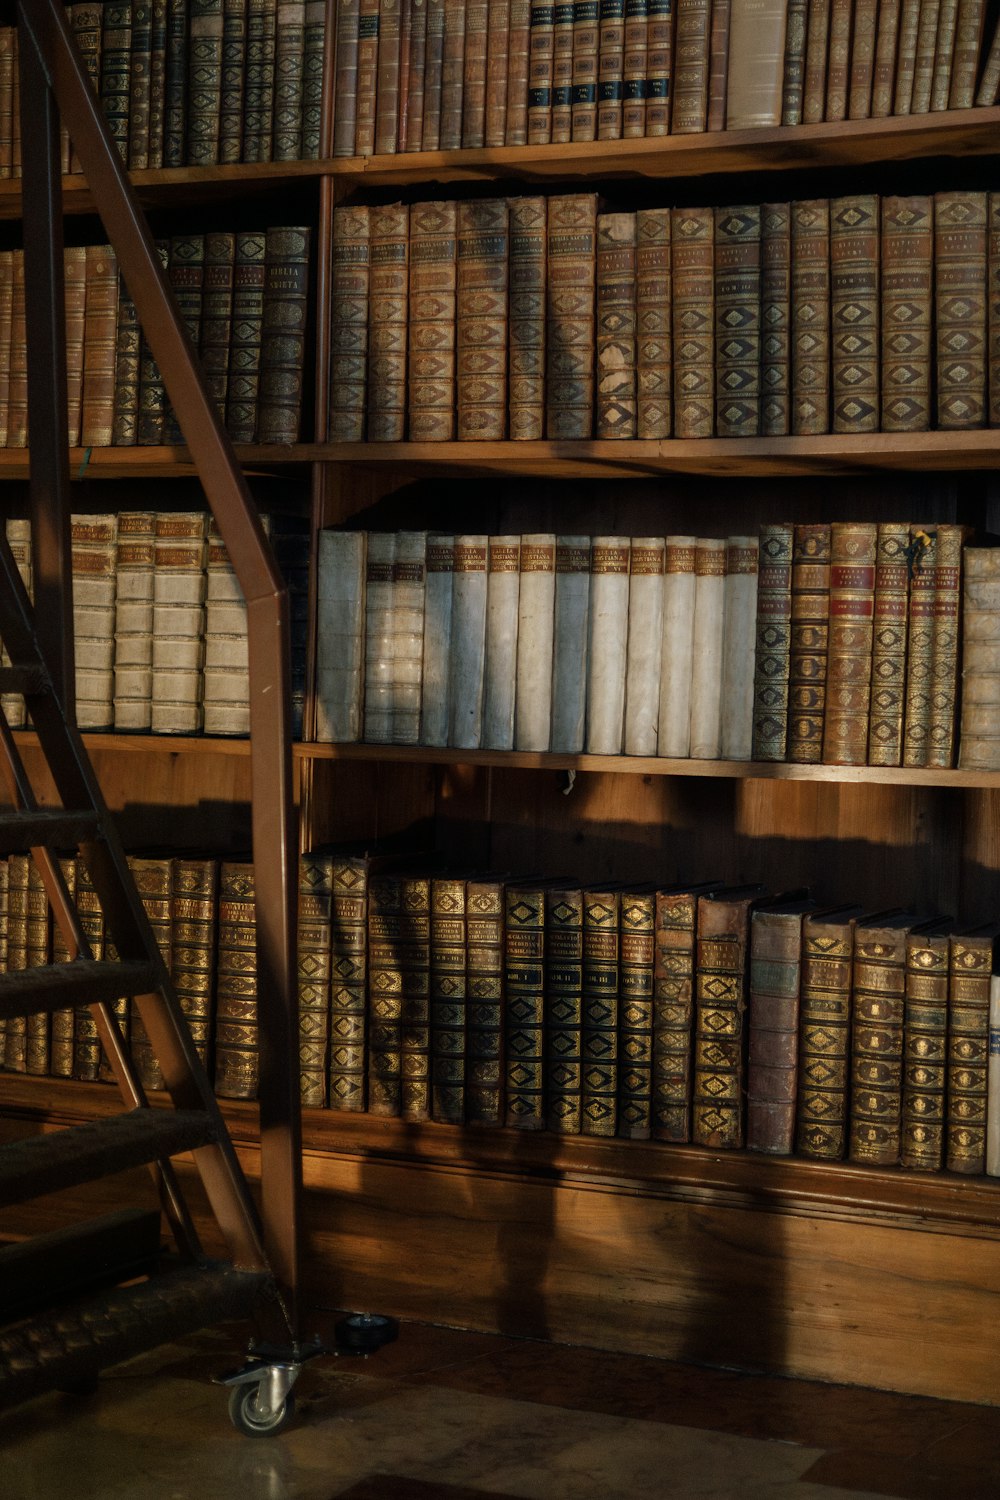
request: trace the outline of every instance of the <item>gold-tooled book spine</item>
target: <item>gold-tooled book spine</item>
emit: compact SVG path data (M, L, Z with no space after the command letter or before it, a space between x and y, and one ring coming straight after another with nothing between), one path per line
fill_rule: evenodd
M407 152L420 151L422 144L425 103L425 80L426 72L428 0L411 0L409 12L410 36L410 54L408 94L404 116L401 120L400 149ZM506 84L506 57L504 57L504 92ZM405 122L405 136L401 131Z
M618 1100L618 1135L633 1139L650 1139L652 1130L653 1035L656 894L650 892L623 892L620 899L620 959L618 1048L619 1060Z
M874 74L874 64L877 35L879 0L856 0L850 58L850 86L848 100L848 119L863 119L870 117Z
M253 443L256 434L259 399L261 348L264 306L266 236L261 232L238 232L236 236L233 299L233 312L226 413L226 425L229 436L234 442Z
M925 114L930 110L941 0L921 0L917 36L911 114Z
M430 877L415 875L403 877L401 881L401 903L405 937L405 945L400 966L402 973L402 1023L400 1060L401 1082L401 1116L406 1121L429 1120L431 1112L430 1073L430 921L431 902Z
M697 898L693 893L661 891L656 896L654 935L653 1051L651 1130L652 1138L683 1144L691 1139L692 1046L694 1013L695 933Z
M858 925L855 934L852 982L852 1031L849 1160L888 1167L899 1162L901 1143L902 1081L906 971L907 927L871 927Z
M975 87L982 42L986 8L984 0L959 0L956 28L955 46L948 104L949 109L961 109L973 107Z
M802 117L803 123L816 123L824 119L826 98L828 44L829 40L831 0L811 0L808 10Z
M901 765L905 703L908 625L909 577L908 555L909 529L905 522L878 523L876 553L875 592L873 610L873 641L868 759L869 765L896 766Z
M932 696L932 689L937 547L936 535L923 526L915 525L910 528L911 541L918 547L925 538L927 543L915 556L911 571L909 606L903 756L903 765L917 767L927 765Z
M831 201L831 344L833 431L858 433L877 431L879 422L879 198L874 195L853 195Z
M622 133L624 138L642 138L646 132L646 80L648 41L648 25L647 0L625 0L625 21L623 67L623 124Z
M369 1018L368 983L368 898L369 862L365 856L338 856L334 859L330 941L331 969L329 1069L328 1092L329 1108L344 1112L364 1112L366 1105L367 1039Z
M357 110L359 25L360 19L360 0L337 0L335 15L336 30L334 71L335 83L335 106L333 152L334 157L352 157L355 153L355 137Z
M410 85L412 62L411 50L412 44L413 11L412 0L401 0L397 125L394 149L400 152L405 151L409 123Z
M503 996L503 957L504 889L502 881L493 879L468 880L466 889L467 939L467 1015L465 1097L467 1123L500 1126L504 1117Z
M599 140L622 138L622 111L624 84L624 0L601 0L599 27L597 134Z
M509 43L512 7L511 0L490 0L488 18L484 140L486 147L502 147L506 144Z
M712 437L714 427L714 215L712 209L673 209L671 222L673 307L672 312L674 407L674 435L680 438Z
M931 676L931 696L926 765L948 769L955 763L955 729L958 693L958 674L963 547L968 533L967 527L939 523L937 530L934 587L934 625Z
M132 24L131 5L127 4L105 3L102 21L100 100L108 130L125 162L128 158ZM199 13L196 4L192 4L191 65L193 69L197 42L194 19ZM214 0L202 0L203 4L211 5Z
M421 150L437 150L440 142L441 108L445 20L444 15L444 0L427 0L427 31L423 89L423 117L421 135Z
M636 286L637 359L637 436L641 439L668 438L672 427L671 245L671 218L669 209L646 209L637 211Z
M308 297L311 230L307 227L268 227L265 239L265 281L261 344L261 361L256 441L263 443L294 444L300 434L306 340L308 331ZM405 356L402 373L405 382Z
M792 433L796 435L815 435L829 432L830 362L830 201L824 199L799 201L792 204L791 299L792 357Z
M376 113L379 56L380 0L360 0L358 34L356 87L356 113L354 154L358 156L371 156L375 149Z
M71 1007L52 1012L51 1016L50 1055L50 1076L69 1078L73 1077L74 1045L74 1011ZM72 952L53 915L51 957L54 964L66 963L76 956L75 945ZM60 858L58 862L61 876L71 903L74 903L75 891L76 860L74 856ZM0 860L0 867L6 874L6 865Z
M715 274L714 297L715 338L715 432L720 437L756 436L760 428L761 307L761 208L753 205L715 209Z
M81 424L87 290L87 246L71 246L64 249L65 360L67 395L67 441L71 447L79 444Z
M553 78L554 74L554 6L551 0L531 0L529 47L527 105L527 139L529 144L545 144L551 140Z
M505 145L526 145L527 137L530 31L530 0L511 0L508 41Z
M597 200L594 194L552 197L548 204L547 251L548 302L547 315L546 434L549 440L588 438L592 435L594 402L596 239Z
M333 883L333 855L316 852L300 855L297 915L297 975L300 1100L303 1107L324 1108L327 1103L327 1095L331 973L331 922Z
M577 141L595 141L597 132L597 103L599 56L599 0L574 0L574 51L572 105L572 140Z
M116 335L114 386L114 402L111 443L116 446L136 445L140 373L141 333L135 306L122 278L119 289Z
M1000 193L990 193L988 202L989 220L987 286L988 359L988 426L1000 428Z
M3 92L4 108L0 110L0 176L11 177L13 169L13 95L15 86L16 58L16 27L11 25L0 27L0 88ZM96 22L100 27L100 14ZM80 170L78 161L75 169Z
M11 346L14 285L14 264L19 252L5 251L0 253L0 448L8 445L8 412L11 378L12 350Z
M368 916L368 950L370 1007L368 1045L368 1113L379 1116L399 1117L402 1106L402 1084L401 1069L403 982L402 961L410 936L402 909L402 876L384 874L372 878L369 883Z
M168 261L168 277L182 322L189 341L195 350L199 347L203 306L204 274L204 234L172 236L169 242ZM165 396L165 417L163 441L175 445L183 440L175 413Z
M137 422L137 444L145 446L158 446L163 443L166 427L166 396L162 377L146 337L142 334L140 345L139 387ZM155 241L155 249L165 273L168 269L171 241L164 239Z
M829 523L811 523L794 526L791 578L787 760L797 763L819 763L822 758L828 648L831 533Z
M486 72L488 44L489 0L466 0L466 21L462 110L462 148L482 147L485 142Z
M790 1155L793 1149L797 1092L801 962L801 936L803 913L755 911L751 921L749 1039L747 1083L747 1148L769 1154Z
M935 308L937 400L937 426L953 430L980 428L986 420L987 330L986 326L987 228L987 196L985 192L961 191L935 194L934 206L935 224Z
M103 4L77 3L69 7L69 20L72 33L83 67L85 75L95 93L99 93L100 83L100 66ZM0 97L8 98L12 80L9 75L7 59L13 60L13 49L0 38ZM76 174L80 172L81 166L75 150L70 142L69 172ZM0 155L0 168L3 159Z
M896 80L893 115L910 115L914 89L918 33L922 0L901 0L896 66Z
M636 365L636 214L632 213L599 214L597 221L596 353L597 361L597 438L634 438L637 433Z
M49 963L51 942L50 911L47 895L38 866L32 859L29 865L26 899L26 967L41 967ZM28 1075L45 1076L50 1072L50 1014L43 1012L27 1016L24 1043L24 1070Z
M12 299L6 447L27 447L28 433L27 390L27 354L26 315L23 250L14 251L12 275Z
M802 122L808 13L809 9L808 0L789 0L786 19L786 38L782 84L782 102L781 125L796 125Z
M196 858L175 857L172 863L172 910L170 972L181 1008L186 1018L195 1050L207 1072L210 1065L214 1025L215 993L215 957L218 916L218 861L212 857Z
M870 113L872 118L885 118L893 114L893 101L896 79L896 53L899 30L901 5L899 0L880 0L879 6Z
M220 82L219 162L233 163L241 161L243 115L247 38L247 13L246 0L224 0Z
M183 166L186 162L187 47L188 39L188 0L168 0L168 8L165 47L164 113L163 166ZM250 24L252 28L254 11L263 0L250 0ZM249 45L248 58L252 64L252 41ZM248 62L248 79L252 70ZM247 154L246 160L256 159Z
M761 207L761 370L760 374L761 396L760 432L766 436L780 436L789 434L791 417L791 214L790 204L770 203Z
M826 95L824 117L827 121L842 121L846 116L850 77L850 69L854 0L830 0L830 15L826 83Z
M539 885L516 883L505 888L505 1123L510 1127L525 1130L542 1130L546 1124L544 1086L544 921L545 889Z
M28 914L30 855L13 853L8 858L7 968L9 972L17 972L28 968ZM9 1071L25 1073L26 1066L27 1019L23 1016L12 1016L6 1020L4 1066Z
M572 141L572 108L574 40L574 5L571 0L554 5L553 30L553 74L551 140L554 145Z
M248 66L244 99L245 105L244 160L272 161L274 142L274 114L278 11L277 0L249 0L248 29Z
M441 95L439 145L442 150L461 148L462 118L462 102L464 77L465 22L467 0L452 0L445 5Z
M545 890L544 933L544 1008L545 1110L546 1128L559 1134L579 1134L581 1129L582 1060L581 1055L583 935L583 892L579 889L560 888Z
M715 1149L737 1149L743 1147L745 1134L744 1121L747 979L750 921L753 897L731 898L722 894L699 897L697 922L692 1130L692 1142Z
M673 65L673 99L671 129L672 134L697 133L706 130L708 100L712 0L677 0Z
M900 1163L904 1168L936 1172L942 1168L944 1144L949 956L948 934L910 933L906 946L906 965L901 1144Z
M831 562L827 681L824 728L823 761L840 765L863 765L866 761L868 744L877 530L875 523L833 523L831 530Z
M223 15L223 0L190 0L188 63L187 136L187 157L189 165L204 166L214 165L218 160L221 90Z
M509 232L507 199L500 198L462 202L458 206L456 329L456 437L461 441L499 441L507 435L508 250Z
M617 1097L619 1072L618 1031L620 967L620 899L617 890L584 890L581 1033L582 1083L581 1112L581 1134L611 1138L616 1134L618 1119Z
M370 208L370 273L368 307L367 436L368 441L402 441L405 431L409 261L409 211L406 205L398 204Z
M539 440L544 434L545 402L546 255L546 200L540 196L509 199L509 391L509 436L515 440Z
M236 236L232 232L208 232L205 237L205 252L200 355L207 390L221 422L225 420L229 357L232 333L232 308Z
M87 246L86 255L86 276L87 280L80 441L83 447L108 446L112 443L116 368L116 331L119 279L117 260L109 245Z
M412 205L411 218L409 306L409 437L414 441L449 441L455 431L455 368L458 205L454 202L431 202Z
M464 878L442 877L433 878L431 885L430 965L431 1114L433 1119L446 1123L463 1124L465 1116L467 985L466 883Z
M760 528L759 548L752 756L754 760L783 761L787 750L791 632L791 598L794 531L790 523L766 524Z
M710 131L723 130L727 121L727 110L733 101L729 98L728 79L730 40L731 0L711 0L708 89L708 98L706 116L706 128Z
M164 857L129 856L129 865L148 920L164 963L169 967L170 959L172 912L171 890L172 886L171 859ZM145 1027L138 1000L133 997L131 1008L130 1048L132 1061L144 1089L150 1090L163 1089L164 1083L161 1066Z
M364 438L369 332L370 253L370 208L366 205L338 205L333 211L333 241L331 261L330 388L329 437L332 442L359 442Z
M245 862L223 861L220 866L219 886L214 1087L220 1097L251 1099L256 1098L259 1078L255 892L253 865Z
M882 199L882 245L881 313L882 323L881 426L883 431L923 431L930 427L931 365L931 323L933 280L933 204L929 196L898 197L888 196Z
M75 863L75 902L82 932L86 939L91 959L100 960L105 956L104 923L102 907L82 857L77 855ZM102 1071L102 1048L98 1037L96 1023L89 1006L77 1006L74 1011L74 1050L73 1077L80 1081L97 1081ZM128 999L115 1001L111 1008L127 1049L128 1043ZM8 968L13 967L15 928L12 924L9 930ZM15 855L9 859L10 890L14 891L15 869Z
M303 159L316 160L320 157L323 123L323 86L327 44L326 29L326 0L306 0L305 13L302 94L302 122L300 155Z
M985 1164L990 980L994 966L996 935L993 929L980 933L955 934L951 939L949 965L948 1025L947 1053L945 1159L948 1170L965 1174L982 1174Z
M935 112L948 110L955 61L959 0L941 0L933 63L933 73L930 100L930 109Z
M398 139L401 30L402 0L380 0L379 7L378 57L375 81L376 91L374 149L375 154L395 153Z
M646 103L646 135L656 137L667 135L670 129L674 57L673 0L647 0L647 54L645 91Z

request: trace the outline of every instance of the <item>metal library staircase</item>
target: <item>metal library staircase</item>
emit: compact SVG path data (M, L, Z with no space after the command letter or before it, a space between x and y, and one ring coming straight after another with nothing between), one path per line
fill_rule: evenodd
M32 607L8 546L0 534L0 634L12 664L0 672L0 691L23 693L45 767L62 806L41 808L10 729L0 712L0 766L13 810L0 816L0 852L31 851L69 961L0 975L0 1021L89 1005L124 1102L123 1113L85 1126L48 1132L0 1148L0 1207L149 1163L175 1246L168 1257L160 1254L160 1214L126 1210L0 1249L0 1405L10 1405L49 1389L87 1386L109 1365L193 1329L236 1317L253 1317L257 1333L247 1364L230 1376L233 1421L247 1433L276 1432L293 1410L292 1387L303 1359L322 1350L299 1342L297 1306L301 1173L294 940L294 865L286 592L227 438L216 419L145 224L72 43L61 0L8 0L3 20L16 20L19 35L30 451L30 495L35 593ZM75 723L59 127L62 114L247 601L251 700L252 820L256 878L260 1044L261 1190L259 1211L252 1199L156 944L111 818ZM94 959L54 851L79 850L99 896L116 961ZM166 1100L149 1107L110 1008L112 1000L132 995L165 1079ZM230 1256L224 1264L205 1257L170 1158L190 1152Z

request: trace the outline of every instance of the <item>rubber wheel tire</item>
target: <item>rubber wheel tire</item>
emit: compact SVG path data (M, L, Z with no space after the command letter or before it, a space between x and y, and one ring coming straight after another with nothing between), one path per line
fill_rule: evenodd
M257 1398L259 1387L258 1383L248 1382L233 1387L229 1400L229 1416L236 1429L244 1435L251 1437L268 1437L275 1436L286 1428L294 1417L296 1406L294 1391L289 1391L281 1405L275 1410L265 1415L257 1410Z

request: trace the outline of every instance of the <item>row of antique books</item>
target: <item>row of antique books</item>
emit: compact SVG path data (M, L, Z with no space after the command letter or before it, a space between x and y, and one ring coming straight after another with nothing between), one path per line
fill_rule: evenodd
M425 532L321 531L318 562L317 737L322 740L682 758L950 768L955 762L956 717L961 684L961 767L1000 770L1000 551L966 546L967 527L894 522L766 523L756 536L445 535ZM963 610L963 559L968 567Z
M249 731L249 687L245 601L222 540L208 512L127 512L75 515L71 518L77 724L84 730L175 734L246 735ZM308 591L308 530L303 520L277 513L260 516L289 589L291 623L293 734L300 738L305 687ZM24 584L31 593L31 550L29 522L9 517L5 531ZM12 728L25 724L24 702L18 695L2 695L0 707Z
M330 437L334 441L668 438L738 437L967 429L1000 425L1000 299L989 293L1000 275L1000 192L950 191L903 197L863 194L792 202L602 213L594 194L339 207L334 212Z
M659 1141L966 1174L1000 1173L1000 1125L992 1037L1000 1026L999 922L973 927L896 908L872 913L856 905L821 907L803 891L772 895L762 885L622 883L443 872L418 860L330 847L300 857L298 948L301 1083L303 1104L390 1117ZM253 866L235 858L130 856L142 899L219 1096L256 1097L258 1024ZM103 1066L93 1023L87 1010L5 1022L0 1060L11 1070L97 1079ZM62 956L39 879L28 856L11 856L0 868L0 963L13 970ZM102 918L81 859L66 859L62 864L95 955L108 951ZM135 1005L116 1008L146 1088L163 1086Z
M1000 47L984 47L987 0L763 0L575 0L343 0L337 12L334 154L338 156L603 140L914 114L994 104L1000 87Z
M236 442L293 443L299 436L307 323L310 229L280 226L258 231L175 235L156 243L189 337L200 357L208 391L231 438ZM183 440L158 367L144 335L110 245L67 246L64 257L69 445L94 447L179 443ZM0 446L25 447L28 442L24 251L0 251Z
M320 153L326 4L320 0L266 0L81 0L66 7L68 23L111 132L129 169L192 166L318 158ZM0 177L22 174L17 28L0 26ZM81 167L63 128L62 171L77 172Z

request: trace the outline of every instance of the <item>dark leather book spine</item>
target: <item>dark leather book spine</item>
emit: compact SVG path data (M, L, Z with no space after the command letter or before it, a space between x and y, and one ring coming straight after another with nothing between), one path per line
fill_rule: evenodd
M554 51L554 6L550 0L531 0L531 13L529 47L528 110L528 144L545 144L551 140Z
M745 1136L744 1103L746 1084L746 1021L750 924L754 896L734 897L723 893L699 897L697 921L692 1141L717 1150L742 1148Z
M223 19L223 0L190 0L188 71L187 164L198 166L215 165L219 160Z
M467 1123L500 1126L504 1118L503 1001L503 943L504 893L502 880L488 879L468 880L466 890L467 936L467 991L468 995L465 1082Z
M223 0L223 25L220 82L219 162L224 163L235 163L242 160L242 141L245 79L247 55L247 0Z
M829 523L808 523L794 526L791 578L791 608L787 760L797 763L819 763L822 757L828 645L831 538Z
M792 340L792 434L815 435L829 432L830 354L830 201L821 199L792 203L792 271L791 294Z
M406 398L409 256L409 211L406 205L395 204L370 210L370 263L367 437L369 441L401 441L405 432Z
M113 432L116 361L116 330L118 307L119 275L117 261L110 245L92 245L86 247L85 261L87 285L84 331L80 441L83 447L102 447L111 445Z
M785 522L763 525L760 530L754 687L752 759L782 762L786 757L788 726L793 540L793 527Z
M26 967L42 967L50 962L51 932L48 899L39 868L32 859L29 868L26 907ZM42 1012L26 1017L24 1048L24 1071L31 1076L46 1076L50 1071L51 1018L48 1013Z
M647 65L645 94L646 100L646 136L662 136L668 134L670 130L673 71L673 0L647 0Z
M28 895L31 860L29 855L15 853L8 856L7 972L19 972L29 967L28 954ZM6 1019L4 1065L7 1071L22 1073L26 1072L27 1017L13 1016Z
M366 410L369 321L370 259L370 210L368 205L338 205L333 212L333 240L331 262L331 340L329 440L333 442L357 442L363 440Z
M852 988L852 1043L849 1160L886 1167L898 1164L901 1149L902 1073L904 1031L907 927L887 928L858 924L855 934Z
M672 428L671 242L671 218L669 209L645 209L637 212L636 282L637 286L637 434L640 439L669 438Z
M827 63L826 98L824 118L829 121L840 121L846 117L850 77L850 67L854 0L830 0L829 49Z
M708 96L705 129L712 131L722 130L726 126L731 6L731 0L711 0L709 51Z
M430 877L408 874L401 881L405 944L402 956L401 1109L403 1120L416 1121L429 1119L431 1111L430 1082L430 916L431 910Z
M872 118L884 118L892 115L896 78L896 59L901 9L900 0L880 0L873 72L872 93L870 112Z
M408 126L408 115L410 99L411 53L413 6L412 0L401 0L400 31L400 57L399 66L396 152L405 151Z
M305 31L305 0L278 0L275 40L272 140L272 159L276 161L292 161L301 158Z
M186 163L187 137L187 86L188 0L168 0L167 11L165 54L163 167L181 167Z
M12 299L6 446L25 448L28 441L27 350L24 257L23 249L13 252L12 279Z
M463 68L462 131L461 146L466 147L482 147L485 141L486 87L486 69L488 40L489 6L488 0L467 0L465 46Z
M6 251L0 253L0 447L8 446L8 412L10 388L12 353L12 336L15 264L20 257L20 252ZM22 281L22 308L23 304L23 285Z
M102 3L86 3L82 1L70 6L70 22L73 35L85 74L96 94L100 95L101 69L102 19L104 7ZM12 85L13 43L12 28L1 28L0 33L0 96L9 103ZM2 175L9 175L9 122L7 128L6 151L0 150L0 172L6 163L7 171ZM79 173L81 169L79 159L71 143L69 169L71 173ZM0 136L6 133L0 129Z
M443 150L460 149L462 142L466 5L468 0L453 0L445 5L440 118L439 147Z
M380 27L379 0L360 0L356 87L356 121L355 156L370 156L375 152L378 75L379 69Z
M855 0L854 26L850 59L850 87L848 101L848 119L870 118L878 18L878 0Z
M376 80L376 111L374 149L375 154L395 153L398 136L401 27L402 0L380 0L379 13L378 62Z
M151 168L163 167L165 110L166 98L166 45L168 0L153 0L152 8L150 60L148 147L147 165Z
M405 112L406 124L405 138L401 140L401 149L407 151L419 151L422 145L425 93L428 5L427 0L411 0L410 17L410 63L408 93ZM506 90L506 51L504 50L503 66L504 84L504 98ZM506 30L503 39L506 49Z
M983 427L986 417L987 329L986 301L987 255L987 197L983 191L954 191L934 195L934 259L937 397L937 426L942 429L961 430Z
M152 25L152 0L136 0L131 9L130 78L129 86L128 165L130 170L146 168L149 164L149 132Z
M440 876L431 882L430 967L431 1109L432 1119L445 1123L461 1125L465 1118L466 1026L467 1006L466 949L466 883L464 879Z
M265 243L265 273L258 419L256 441L263 443L296 443L300 433L308 317L309 267L311 231L308 227L286 227L268 228Z
M530 60L530 0L511 0L510 7L508 46L505 144L509 146L527 144L528 91Z
M583 890L559 888L545 891L544 936L544 1004L545 1112L546 1128L559 1134L579 1134L581 1130L582 1063L581 1058L583 933Z
M621 893L619 935L620 959L618 1054L619 1058L618 1135L629 1139L650 1139L652 1131L654 973L656 896L654 892L626 892Z
M801 936L803 913L756 911L751 919L749 1034L747 1086L747 1148L767 1154L790 1155L793 1150L797 1088L801 961Z
M802 119L802 123L816 123L824 120L827 80L827 64L830 24L830 10L831 0L811 0L808 10Z
M554 6L552 118L551 143L562 144L572 140L572 107L575 28L574 23L575 7L571 0L564 0Z
M597 225L596 349L597 369L597 437L602 438L634 438L637 434L636 353L636 214L632 213L598 214Z
M929 196L896 197L888 195L882 199L881 352L881 430L886 431L924 431L930 427L931 371L931 325L933 282L933 204Z
M219 1097L256 1099L259 1079L255 885L253 864L226 860L220 864L218 917L214 1088Z
M413 204L410 219L410 243L408 407L409 437L415 441L448 441L453 437L455 420L455 364L457 253L457 202L450 201Z
M92 958L100 961L105 955L104 919L101 904L82 856L76 856L75 902L82 930ZM93 1014L88 1006L77 1006L74 1015L74 1054L73 1075L78 1081L96 1082L101 1074L102 1048ZM128 1047L128 1000L117 1002L111 1007L124 1042ZM7 969L14 967L14 941L17 935L16 928L13 924L9 926ZM10 891L15 889L17 855L8 860Z
M806 42L809 7L808 0L789 0L786 24L786 41L782 88L782 125L796 125L802 123L805 74Z
M992 927L953 934L950 940L946 1088L945 1162L948 1170L967 1175L982 1174L985 1165L987 1105L987 1078L989 1058L989 1011L991 979L995 967L996 929Z
M226 428L233 443L253 443L256 431L259 391L265 276L265 234L261 232L238 232L236 238L233 296L233 312L226 414Z
M305 853L299 858L296 938L300 1101L305 1108L324 1108L327 1103L328 1058L330 1018L331 953L331 920L333 883L332 854Z
M427 33L424 90L424 106L421 150L437 150L440 143L441 107L444 37L444 0L427 0Z
M625 23L623 69L623 138L642 138L646 132L646 82L648 43L648 23L647 0L625 0Z
M403 967L408 937L403 906L402 877L391 873L371 877L368 894L368 967L369 989L368 1050L368 1112L376 1116L399 1117L402 1109L402 1084L401 1061L403 1021Z
M73 1078L74 1050L74 1009L69 1007L52 1012L50 1023L49 1072L52 1077ZM72 954L53 913L51 951L51 960L55 965L69 962L76 954ZM75 902L75 888L76 862L74 856L58 858L59 870L71 903ZM1 879L7 875L6 863L0 860ZM0 915L3 914L3 894L0 890ZM3 965L3 959L0 955L0 972Z
M697 898L693 893L661 891L656 896L654 943L652 1138L681 1144L690 1141L694 1008L695 935Z
M137 424L137 444L145 446L156 446L163 443L166 419L166 395L161 374L146 339L142 335L140 347L139 386ZM168 268L170 252L170 240L157 240L155 246L165 272Z
M207 391L214 404L221 423L225 421L232 328L232 310L236 235L229 232L210 232L205 235L204 273L200 343L199 349Z
M830 616L823 752L823 762L840 765L861 765L866 763L868 742L877 529L874 523L833 523L831 532Z
M172 913L171 889L173 883L170 858L129 856L129 865L148 920L164 963L169 966L170 956ZM147 1090L163 1089L165 1085L159 1060L146 1030L139 1001L133 996L131 1007L130 1042L131 1057L143 1088Z
M172 859L170 969L171 977L197 1053L206 1071L210 1070L212 1035L214 1027L216 934L218 911L218 861L213 858L188 858L179 856Z
M509 236L510 246L509 279L509 434L513 440L537 440L543 437L545 409L546 243L546 200L541 197L509 199Z
M110 134L115 141L124 161L128 161L132 20L130 5L112 3L105 3L102 25L100 97L102 109Z
M798 1155L816 1159L841 1160L846 1152L854 921L851 917L806 917L803 923L800 1007L800 1036L795 1149Z
M787 203L762 204L761 275L761 433L765 436L784 436L790 432L791 417L791 207Z
M595 327L594 314L597 198L593 193L549 198L547 247L548 275L546 435L549 439L590 438L593 428Z
M714 298L715 336L715 433L721 437L757 436L760 426L761 313L761 208L753 204L715 210L715 275Z
M328 1097L331 1110L354 1113L364 1112L366 1105L367 1033L368 1029L368 898L369 862L366 857L347 855L334 858L330 945L331 965L330 1032Z
M544 921L545 891L543 885L519 881L505 887L505 1025L504 1044L505 1066L505 1124L520 1130L542 1130L546 1127L544 1084Z
M338 157L352 157L355 153L355 135L357 110L358 54L360 0L339 0L336 7L334 125L333 156Z
M880 405L879 394L879 267L880 205L877 195L852 195L831 201L831 371L833 432L870 433L878 430Z
M937 768L950 768L954 765L956 712L958 693L958 670L963 547L968 531L961 525L939 524L937 529L934 601L934 631L931 682L931 706L926 765Z
M619 984L620 980L619 893L615 890L588 889L584 891L581 1048L582 1066L581 1129L583 1135L612 1137L617 1129Z
M243 98L244 109L242 159L246 162L265 162L271 160L273 148L273 119L277 14L277 0L248 0L247 25L247 59Z
M873 622L872 677L868 761L872 765L900 766L902 758L908 625L909 568L908 562L909 528L905 522L887 522L878 524Z
M710 57L711 0L677 0L673 66L673 103L670 129L672 134L697 133L706 130Z
M599 26L597 136L600 140L621 138L622 133L622 115L624 84L624 0L601 0Z
M168 277L183 325L193 349L197 351L200 340L204 283L204 235L175 235L170 238L168 261ZM164 442L174 444L182 442L183 438L174 413L168 404L164 432Z
M508 244L509 232L507 199L498 198L459 203L458 217L456 364L457 370L457 436L459 440L502 440L507 431Z
M987 290L988 356L988 426L1000 428L1000 193L990 193L988 205L989 220L988 241Z
M931 711L934 637L935 577L937 558L937 539L923 525L915 525L910 527L910 538L914 548L914 560L912 564L909 603L903 752L903 766L920 767L927 765Z
M714 429L714 217L712 208L672 209L671 234L672 244L674 435L680 438L712 437Z
M941 1171L944 1151L949 959L949 939L947 933L909 933L906 945L901 1145L900 1162L904 1168L925 1171Z

